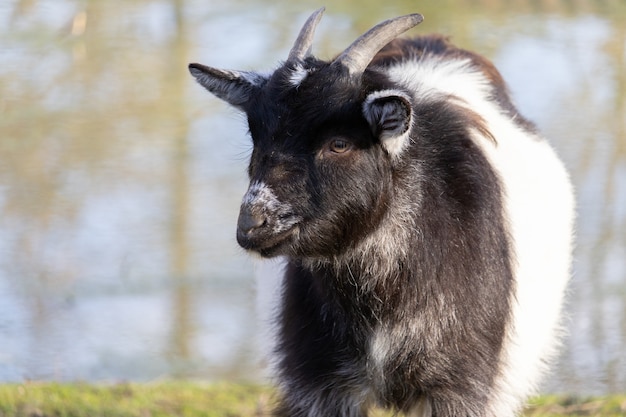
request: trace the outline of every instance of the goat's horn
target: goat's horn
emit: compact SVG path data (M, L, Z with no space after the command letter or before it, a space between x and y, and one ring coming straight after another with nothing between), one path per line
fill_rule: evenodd
M335 59L335 63L342 64L348 68L350 74L355 75L363 73L376 54L386 45L400 35L423 21L423 16L420 14L410 14L385 21L375 26L356 40L342 53Z
M310 53L315 30L326 8L322 7L313 13L304 24L288 56L288 61L301 60L307 57Z

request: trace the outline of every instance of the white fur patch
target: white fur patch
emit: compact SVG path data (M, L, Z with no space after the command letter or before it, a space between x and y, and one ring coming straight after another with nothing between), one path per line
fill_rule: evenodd
M388 74L391 79L403 86L409 91L415 92L415 99L419 101L428 100L430 96L454 95L469 102L485 102L491 90L491 85L481 72L473 68L470 59L452 60L434 56L430 59L425 59L419 62L409 61L389 68ZM477 113L482 114L480 110L474 109Z
M502 359L503 365L499 381L503 402L520 406L525 397L534 392L551 359L555 356L561 334L561 312L566 288L570 275L574 214L574 204L573 191L566 171L547 142L530 137L525 133L502 124L502 120L488 119L490 128L498 143L496 147L486 139L479 139L487 156L503 180L505 196L505 215L509 225L516 262L513 266L516 280L515 297L513 301L513 322L508 330L509 340L505 342ZM493 404L497 415L506 416L505 412Z
M303 67L301 63L297 63L294 70L290 73L289 82L293 87L299 87L300 85L309 74L309 71Z
M279 200L271 188L263 182L256 181L251 183L242 201L242 205L254 206L259 208L270 216L276 220L271 222L273 226L273 233L280 233L288 230L296 224L301 221L301 217L294 214L292 206Z
M271 189L271 188L264 183L255 181L256 182L251 183L246 193L243 198L242 205L261 205L271 210L275 209L280 203Z

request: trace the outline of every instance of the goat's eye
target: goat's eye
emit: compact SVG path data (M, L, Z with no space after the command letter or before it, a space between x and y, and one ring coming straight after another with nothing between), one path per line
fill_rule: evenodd
M331 152L338 153L344 153L348 151L352 148L352 144L348 141L343 139L333 139L329 144L329 148Z

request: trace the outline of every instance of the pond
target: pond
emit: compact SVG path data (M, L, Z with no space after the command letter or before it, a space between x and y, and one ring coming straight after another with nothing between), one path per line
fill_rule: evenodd
M197 86L187 72L188 61L235 69L271 69L286 56L304 19L321 4L311 1L232 0L228 2L192 0L129 0L125 1L15 0L0 3L0 381L55 380L113 381L164 378L259 380L267 376L265 355L271 344L267 334L277 287L276 264L253 261L237 245L233 234L241 197L247 186L246 163L251 147L244 118ZM315 55L329 59L375 23L397 15L420 11L427 19L412 34L438 32L451 36L455 43L491 58L503 74L522 113L535 122L552 143L570 171L577 191L578 217L574 273L568 301L568 334L559 363L543 391L591 394L626 391L626 29L626 4L621 1L465 0L379 2L343 0L329 6L316 35Z

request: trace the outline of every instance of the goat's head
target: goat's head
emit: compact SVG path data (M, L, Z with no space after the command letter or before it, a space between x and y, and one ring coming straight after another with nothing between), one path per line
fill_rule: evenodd
M310 54L313 34L323 12L323 8L311 15L303 27L285 63L270 75L249 72L220 70L199 64L189 64L190 71L200 84L217 96L246 113L254 146L249 166L250 186L243 199L238 223L237 238L241 246L265 256L284 254L307 257L332 256L340 253L376 226L384 214L390 191L392 168L407 143L412 120L411 98L408 94L390 84L385 75L365 70L377 52L396 37L422 21L422 16L417 13L382 22L363 35L331 62L318 60Z

